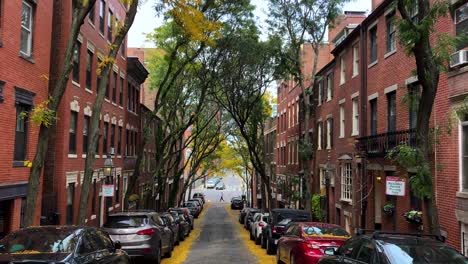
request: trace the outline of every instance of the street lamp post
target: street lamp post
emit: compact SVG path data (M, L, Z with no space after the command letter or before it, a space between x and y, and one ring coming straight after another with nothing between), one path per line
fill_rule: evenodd
M330 208L329 203L330 205L329 196L329 191L331 175L332 168L330 162L329 157L325 166L325 172L324 179L323 179L325 187L326 195L326 220L328 224L330 221Z
M106 185L112 184L112 176L113 176L115 172L115 168L110 154L107 154L106 160L104 162L102 169L104 177L105 177L104 184L102 187L102 197L106 199L101 199L101 203L100 224L102 225L104 221L104 216L108 217L107 216L107 212L106 211L110 206L112 202L112 198L114 194L114 190L109 191L105 191L105 188L108 188L108 186L103 186Z

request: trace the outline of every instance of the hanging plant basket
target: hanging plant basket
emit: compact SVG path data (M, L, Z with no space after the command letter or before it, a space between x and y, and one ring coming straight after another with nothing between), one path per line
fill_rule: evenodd
M393 215L395 211L395 205L392 203L388 203L384 205L383 209L383 213L387 216L393 216Z
M403 215L403 216L408 223L416 224L417 225L421 225L422 223L422 212L420 211L414 210L410 210L412 211L405 212Z
M131 202L135 202L139 200L139 195L137 194L133 194L129 196L128 201Z

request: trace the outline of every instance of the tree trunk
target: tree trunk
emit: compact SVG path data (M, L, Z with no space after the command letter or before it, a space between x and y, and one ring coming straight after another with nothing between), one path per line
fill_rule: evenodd
M59 107L64 93L67 87L68 82L73 63L73 56L77 38L82 24L91 7L95 4L96 0L91 0L86 4L77 4L74 0L73 4L72 15L72 21L70 29L70 34L65 49L63 66L61 67L63 70L59 75L58 80L51 80L50 83L55 83L53 90L51 93L51 101L49 105L49 109L57 113ZM50 129L42 124L41 123L38 139L38 145L29 175L26 202L26 206L24 216L24 226L28 227L34 224L34 217L37 201L37 196L40 183L40 178L46 155L50 136ZM61 8L61 1L54 1L54 14L56 8Z
M108 55L109 61L101 70L100 76L101 78L101 83L97 90L97 95L93 107L89 130L90 138L88 146L87 156L85 162L85 171L83 183L81 188L78 215L78 225L84 225L87 214L89 194L94 169L96 146L99 139L99 129L100 115L105 94L106 87L109 79L109 73L113 66L112 63L115 59L122 43L130 28L133 23L137 10L138 4L138 0L132 1L126 14L124 25L117 33L113 42L110 46ZM104 210L108 210L105 207Z

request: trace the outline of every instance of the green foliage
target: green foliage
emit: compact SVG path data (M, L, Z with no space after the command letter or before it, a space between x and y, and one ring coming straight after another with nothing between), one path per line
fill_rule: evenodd
M49 99L42 102L38 104L33 108L31 112L24 112L20 113L19 117L23 119L29 117L29 120L34 124L38 126L43 125L46 127L50 127L57 119L56 112L49 108L49 104L53 98L49 98Z
M416 173L409 175L409 181L410 187L413 191L416 196L422 199L427 198L431 198L432 194L432 186L431 169L427 163L421 162L423 159L423 153L416 149L404 144L402 144L397 146L393 149L387 154L387 158L392 160L396 162L401 166L407 169L414 169Z
M312 195L311 204L311 210L314 218L318 220L316 221L322 221L323 219L323 215L322 202L324 198L324 196L320 194L314 194Z
M299 155L301 160L308 160L312 159L313 155L313 144L309 142L305 142L304 140L301 140L299 146Z

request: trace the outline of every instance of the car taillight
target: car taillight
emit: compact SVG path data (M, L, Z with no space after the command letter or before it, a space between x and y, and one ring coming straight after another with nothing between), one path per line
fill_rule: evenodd
M146 229L138 231L137 234L138 235L145 235L150 236L154 235L155 231L154 229L150 228L151 229Z
M302 244L304 248L309 249L320 249L320 245L315 243L311 243L303 242Z
M282 234L283 232L283 228L277 227L273 227L272 232L276 234L277 233L278 234Z
M260 223L258 224L261 228L262 227L266 225L262 222L258 222Z

